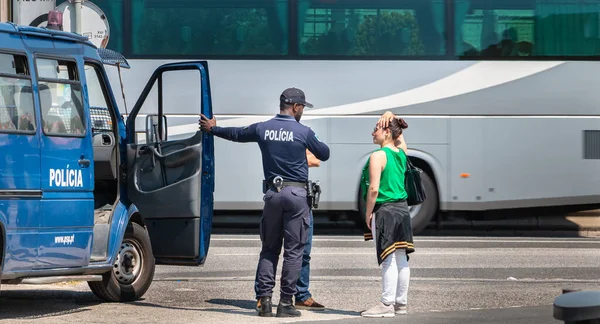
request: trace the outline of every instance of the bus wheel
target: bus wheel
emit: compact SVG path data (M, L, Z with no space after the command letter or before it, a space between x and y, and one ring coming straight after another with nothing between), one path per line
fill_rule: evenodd
M438 210L438 193L435 184L431 178L427 173L423 172L421 176L426 193L426 199L422 204L415 206L411 206L409 207L413 231L414 235L424 230L434 217ZM362 190L359 188L359 211L358 216L355 220L355 222L359 228L366 228L365 218L364 217L366 205L362 197Z
M419 205L409 207L413 232L415 234L423 231L432 220L438 211L438 201L439 201L437 189L431 177L425 172L421 173L421 178L425 189L426 197L425 201Z
M155 268L155 262L148 233L143 227L136 223L130 223L127 229L117 255L112 271L104 274L102 281L98 281L88 282L89 287L96 296L105 301L112 302L124 302L137 300L143 296L150 286L153 279Z

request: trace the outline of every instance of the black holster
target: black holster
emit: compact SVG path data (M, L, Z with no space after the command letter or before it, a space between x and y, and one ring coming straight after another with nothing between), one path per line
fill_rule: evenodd
M315 209L318 208L320 198L321 190L320 182L319 181L313 182L310 180L308 181L307 190L307 196L308 204L311 209Z

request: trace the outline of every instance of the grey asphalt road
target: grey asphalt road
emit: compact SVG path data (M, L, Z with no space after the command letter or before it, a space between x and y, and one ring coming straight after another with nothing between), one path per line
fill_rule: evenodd
M552 304L563 288L576 289L600 289L600 239L572 238L421 237L415 239L416 251L411 257L411 281L409 295L409 314L390 319L363 319L358 313L377 302L380 296L381 282L372 242L364 242L359 236L315 236L313 244L311 282L311 290L315 298L329 308L322 312L304 311L302 317L293 319L258 318L254 309L253 283L260 243L257 235L214 235L211 241L210 254L204 267L180 267L158 266L153 284L143 300L126 304L102 303L93 296L85 283L68 283L40 286L3 286L0 301L0 318L14 323L33 323L41 320L45 323L82 322L91 323L182 323L195 322L218 323L287 323L292 322L305 323L319 321L338 323L362 323L385 322L426 324L443 323L562 323L552 318Z

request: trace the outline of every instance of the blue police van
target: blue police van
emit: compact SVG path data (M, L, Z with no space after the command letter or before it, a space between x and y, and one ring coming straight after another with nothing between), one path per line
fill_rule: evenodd
M128 68L127 61L117 53L97 47L78 34L0 22L0 276L2 284L31 284L70 280L86 281L97 296L106 301L129 301L139 299L151 285L156 264L199 266L205 262L209 247L212 223L214 182L213 137L199 131L191 138L174 140L166 139L166 118L163 114L162 92L163 76L184 71L198 73L200 81L196 90L202 99L198 106L198 114L212 115L208 67L205 61L165 64L155 70L125 122L117 106L106 72L113 65ZM139 114L152 89L158 89L158 104L145 105L156 110ZM135 123L137 115L146 123Z

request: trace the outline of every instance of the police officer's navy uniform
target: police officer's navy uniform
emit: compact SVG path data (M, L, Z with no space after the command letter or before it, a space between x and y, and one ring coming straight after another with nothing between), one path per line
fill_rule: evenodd
M211 133L222 138L238 142L258 142L262 155L264 176L266 185L264 199L265 204L260 226L260 234L262 245L257 273L259 297L271 297L275 281L275 275L283 239L284 251L284 259L281 280L281 302L290 303L296 292L296 284L301 267L302 257L310 223L309 206L307 200L308 165L306 155L306 148L320 160L327 161L330 154L329 147L320 141L310 128L299 123L293 116L277 114L274 118L245 127L212 127ZM289 104L298 103L310 108L312 105L306 102L302 90L291 88L282 93L280 100ZM272 182L279 176L283 181L282 187L277 188Z

